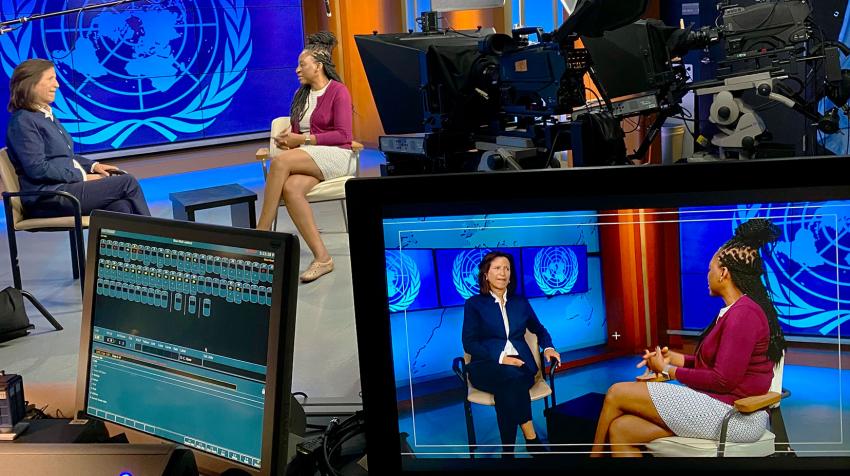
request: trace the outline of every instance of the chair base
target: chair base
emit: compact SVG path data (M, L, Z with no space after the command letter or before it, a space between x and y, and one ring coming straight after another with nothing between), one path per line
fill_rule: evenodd
M718 441L674 436L673 437L660 438L647 444L645 449L657 457L717 457ZM750 443L740 443L726 442L725 457L762 457L769 456L775 453L775 437L773 433L767 430L758 441Z

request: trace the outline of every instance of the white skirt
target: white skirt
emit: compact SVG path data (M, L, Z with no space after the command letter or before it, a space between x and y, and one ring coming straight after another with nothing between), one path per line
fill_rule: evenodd
M352 150L333 146L307 145L303 145L299 148L309 154L321 171L325 180L329 180L340 177L350 175L354 175L356 170L355 155Z
M665 424L678 436L684 437L715 440L719 440L723 419L732 406L705 394L679 384L655 382L648 382L647 385L650 396L655 407ZM727 431L727 441L743 443L757 441L768 427L768 415L765 410L745 415L736 412L730 420Z

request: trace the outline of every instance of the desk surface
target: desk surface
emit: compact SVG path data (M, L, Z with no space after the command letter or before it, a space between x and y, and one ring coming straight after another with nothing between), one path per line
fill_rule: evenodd
M25 443L96 443L108 441L109 435L103 422L96 420L87 420L78 422L67 419L37 419L35 420L23 420L30 425L20 436L11 442L12 444Z
M180 205L186 208L201 207L209 208L257 200L257 194L239 184L229 184L214 187L170 193L169 197L172 202Z

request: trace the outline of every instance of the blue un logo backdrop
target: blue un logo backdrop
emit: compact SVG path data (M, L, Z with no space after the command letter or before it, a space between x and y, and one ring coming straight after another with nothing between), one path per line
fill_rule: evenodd
M54 104L55 113L78 144L85 150L102 150L267 130L272 117L285 114L297 83L294 72L296 58L303 45L300 1L286 0L269 1L268 7L245 7L246 0L147 0L111 8L98 9L26 23L0 38L0 63L7 79L17 64L32 57L52 59L56 65L57 78L61 86ZM101 3L97 0L1 0L3 20ZM275 50L277 59L261 53L259 61L252 62L256 48ZM262 40L256 47L253 35L254 31L263 31ZM239 99L249 100L239 108ZM261 26L253 20L259 17Z
M764 263L766 274L763 281L774 304L784 331L788 334L837 337L847 335L850 319L850 201L828 201L740 205L732 207L709 207L682 209L684 221L680 225L682 260L682 283L683 326L688 329L700 329L709 324L723 304L718 298L709 298L706 282L707 265L713 254L734 232L743 223L754 218L768 218L781 230L781 237L766 255Z
M765 261L766 277L765 283L777 308L782 323L792 332L808 332L824 335L837 335L839 327L850 318L850 234L850 202L830 202L814 203L807 202L766 206L762 205L740 206L734 216L733 228L754 217L767 217L782 230L782 237Z

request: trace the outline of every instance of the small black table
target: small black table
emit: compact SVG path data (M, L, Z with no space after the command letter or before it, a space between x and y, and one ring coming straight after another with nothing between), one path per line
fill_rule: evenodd
M237 227L250 228L256 228L256 220L255 203L257 199L257 194L238 184L230 184L213 187L170 193L169 197L172 202L174 218L180 220L195 221L195 211L230 205L232 225Z

